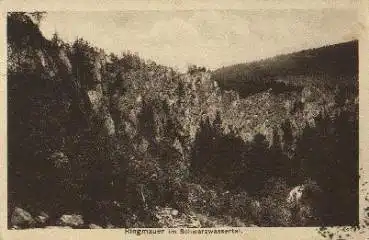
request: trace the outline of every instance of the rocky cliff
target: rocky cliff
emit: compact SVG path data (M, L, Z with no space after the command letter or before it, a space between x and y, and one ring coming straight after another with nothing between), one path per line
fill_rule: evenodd
M148 212L155 212L158 206L171 206L186 212L196 209L208 215L230 204L236 204L245 209L251 209L249 213L227 212L255 223L266 224L262 216L275 216L278 220L270 225L287 224L290 220L284 220L283 209L278 212L269 212L277 203L275 199L260 195L266 185L274 178L282 179L280 191L278 199L283 199L289 186L307 179L310 173L303 175L300 164L295 165L290 162L298 162L296 150L305 131L320 124L317 119L339 116L339 112L354 105L355 96L340 98L343 89L341 85L324 84L324 76L294 76L294 81L289 81L288 76L277 81L284 81L282 89L269 88L243 98L235 91L221 88L211 72L201 69L183 74L150 61L146 61L129 52L119 56L105 52L78 38L72 45L61 41L56 35L50 41L45 38L27 13L11 13L8 18L8 50L9 208L10 212L17 205L25 206L33 215L46 210L55 218L66 212L79 212L92 221L106 225L112 222L121 226L132 226L132 218L137 215L140 221L156 222L145 218ZM267 210L262 214L255 214L257 207L252 208L253 198L261 199ZM198 202L198 198L209 198L205 207ZM197 184L203 184L205 191L196 191ZM215 206L209 205L216 197L220 202ZM231 199L221 194L231 191ZM293 170L300 173L290 175Z

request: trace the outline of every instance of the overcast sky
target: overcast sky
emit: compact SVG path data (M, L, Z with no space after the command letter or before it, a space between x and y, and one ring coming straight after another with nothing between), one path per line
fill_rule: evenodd
M104 49L108 52L120 53L126 50L138 52L141 57L154 60L161 64L177 67L181 70L185 69L191 63L205 66L214 69L222 66L249 61L308 48L347 41L357 37L357 13L355 9L342 9L288 10L279 9L267 10L202 10L180 11L126 11L114 12L110 11L100 12L49 12L41 24L41 30L48 39L56 31L64 41L73 42L77 36L82 37L94 45Z

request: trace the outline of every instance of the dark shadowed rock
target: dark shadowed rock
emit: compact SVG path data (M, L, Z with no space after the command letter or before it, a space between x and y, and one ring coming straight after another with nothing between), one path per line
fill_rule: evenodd
M68 169L69 167L70 162L68 158L63 152L57 151L53 153L48 157L49 161L53 164L55 168L60 169Z
M36 223L39 225L45 225L49 219L50 218L48 214L44 212L41 212L35 219Z
M108 229L112 229L117 228L115 226L109 223L106 225L107 230Z
M35 221L31 215L31 214L21 208L17 207L16 207L13 212L13 213L11 217L11 224L14 226L25 227L29 227L33 225L34 225Z
M76 227L80 227L84 224L83 217L80 215L73 214L71 215L62 215L58 222L59 225L64 226Z

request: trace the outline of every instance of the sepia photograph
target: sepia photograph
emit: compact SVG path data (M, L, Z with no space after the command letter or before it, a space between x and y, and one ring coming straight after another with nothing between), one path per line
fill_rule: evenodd
M55 11L28 12L10 11L6 13L7 78L7 226L9 230L32 229L117 229L140 228L182 228L189 232L199 228L359 226L359 46L357 28L357 9L324 8L319 9L195 10Z

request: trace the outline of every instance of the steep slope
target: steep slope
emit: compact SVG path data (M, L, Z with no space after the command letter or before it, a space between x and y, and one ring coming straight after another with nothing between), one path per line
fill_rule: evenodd
M343 178L331 167L338 163L343 170L355 157L355 128L351 128L350 122L355 123L357 92L346 92L345 85L332 83L336 75L289 75L275 82L277 87L264 84L266 88L245 97L232 90L224 90L211 73L195 69L183 75L170 68L142 59L128 52L119 56L108 54L79 38L72 44L63 43L56 34L52 40L45 39L29 16L23 13L11 13L8 18L8 106L9 148L8 153L9 175L9 211L20 205L36 215L45 210L50 216L50 224L55 224L62 214L71 212L82 214L87 222L78 227L87 227L90 221L106 227L161 226L161 213L168 217L168 209L177 208L183 216L178 219L185 222L194 214L201 218L204 226L219 222L240 225L284 226L317 224L316 216L324 220L324 210L306 218L296 217L284 200L290 188L305 181L311 183L317 180L325 192L324 202L330 200L353 186L347 179L355 179L355 164ZM330 128L328 149L319 149L316 153L302 147L310 136L313 140L325 141L320 134ZM354 145L348 149L335 149L343 143L335 141L335 134L351 139ZM330 194L332 185L338 178L346 186L335 195ZM330 214L342 206L346 206L355 195L354 191L351 197L338 202L337 207L330 210ZM356 71L343 77L355 87ZM338 224L351 223L353 219L344 214ZM310 163L315 164L327 172L316 173ZM331 151L336 151L337 162L329 157ZM324 180L328 173L333 177L331 182ZM307 134L319 125L318 132ZM317 199L310 207L322 204ZM316 158L321 152L326 159Z
M102 163L97 161L101 148L105 138L114 133L110 115L102 98L103 94L101 84L101 71L99 55L91 56L92 75L89 81L94 82L94 86L84 79L75 77L70 55L77 55L64 46L59 46L43 37L37 27L26 14L12 13L8 19L8 97L9 111L8 116L9 140L9 173L10 199L16 201L23 201L29 198L28 203L40 205L44 208L68 209L73 205L80 203L73 198L85 191L77 182L86 179L84 168L88 165L91 171L100 168ZM75 193L68 194L64 191L70 191ZM23 186L24 182L28 182L28 186ZM68 195L70 199L61 198ZM51 189L46 193L44 189ZM66 190L65 183L69 186Z

